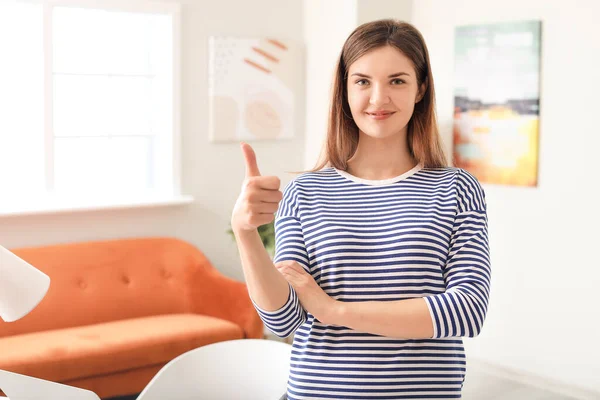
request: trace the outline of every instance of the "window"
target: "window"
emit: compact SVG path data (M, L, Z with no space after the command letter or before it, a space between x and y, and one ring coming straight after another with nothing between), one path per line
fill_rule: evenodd
M175 5L142 1L39 0L39 1L0 1L0 210L28 207L39 207L43 204L67 202L72 205L98 203L112 204L120 201L176 198L180 196L179 182L178 53L178 9Z

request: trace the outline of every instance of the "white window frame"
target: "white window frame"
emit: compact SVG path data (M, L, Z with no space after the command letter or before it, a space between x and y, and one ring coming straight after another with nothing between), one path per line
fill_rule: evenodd
M44 66L44 133L45 171L46 193L53 187L54 165L53 101L52 50L52 12L54 7L67 6L113 11L170 14L173 19L173 87L172 99L173 109L173 131L172 178L173 190L169 196L134 198L111 198L107 200L85 199L46 198L41 200L39 204L15 205L8 209L0 207L0 216L59 213L65 212L166 206L193 203L193 197L181 194L181 5L177 3L170 3L146 0L16 0L22 2L39 4L43 6Z

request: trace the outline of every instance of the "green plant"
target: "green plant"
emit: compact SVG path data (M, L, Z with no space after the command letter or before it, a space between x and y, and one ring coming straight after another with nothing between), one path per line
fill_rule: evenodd
M264 246L267 251L272 258L274 256L275 248L275 237L274 222L272 222L258 227L258 232ZM235 236L230 226L227 232L232 238L235 242Z

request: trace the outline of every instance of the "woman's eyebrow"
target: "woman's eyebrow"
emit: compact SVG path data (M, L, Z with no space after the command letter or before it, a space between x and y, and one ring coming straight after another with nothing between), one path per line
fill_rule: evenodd
M399 73L395 73L388 76L388 78L392 78L404 75L409 76L410 76L410 74L406 72L397 72ZM356 72L357 73L354 73L350 76L357 76L367 78L372 78L371 76L364 74Z

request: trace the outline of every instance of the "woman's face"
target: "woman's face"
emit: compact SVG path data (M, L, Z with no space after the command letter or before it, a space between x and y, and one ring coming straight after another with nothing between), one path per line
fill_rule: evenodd
M420 100L417 80L413 65L409 58L392 46L385 46L370 51L351 64L348 73L347 87L348 101L353 118L361 132L373 138L385 138L401 133L406 134L407 125L413 113L415 104Z

